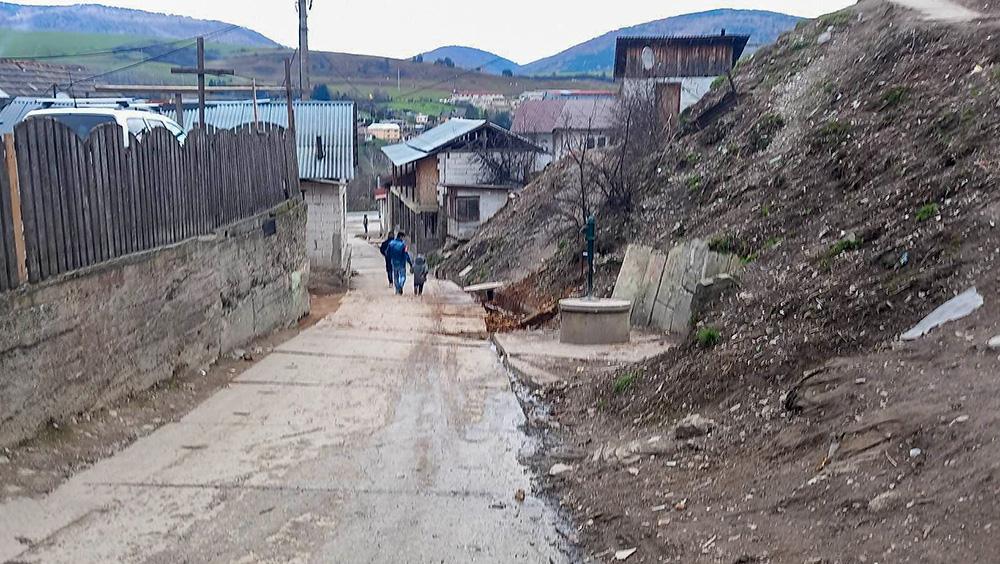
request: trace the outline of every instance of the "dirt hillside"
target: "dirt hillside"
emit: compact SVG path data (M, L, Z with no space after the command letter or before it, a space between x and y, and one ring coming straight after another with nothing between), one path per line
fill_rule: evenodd
M865 1L853 8L806 23L738 67L734 75L738 97L722 85L685 116L682 131L665 143L662 161L634 213L622 221L607 211L603 216L602 291L608 291L627 242L642 242L666 249L687 238L700 237L743 257L747 267L737 288L696 323L720 331L721 343L708 349L692 341L643 366L626 367L614 378L581 375L546 393L567 448L589 455L551 483L581 526L581 537L594 555L638 546L628 561L781 562L990 562L1000 547L992 528L1000 516L996 487L1000 354L986 343L1000 332L1000 149L996 142L1000 125L1000 25L991 17L958 24L926 21L913 12L886 2ZM523 203L548 199L545 190L568 188L547 177L525 190L518 211L508 209L446 263L446 272L472 265L479 277L523 280L515 290L537 304L575 289L581 281L568 243L576 234L553 213L533 215ZM591 459L600 445L669 436L676 421L696 411L717 424L707 436L677 443L656 456ZM910 344L897 337L938 305L974 285L987 304L971 316Z

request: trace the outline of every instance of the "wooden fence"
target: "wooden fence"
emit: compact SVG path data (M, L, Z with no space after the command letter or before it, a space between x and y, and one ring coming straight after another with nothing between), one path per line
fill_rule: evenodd
M193 130L182 145L165 129L159 127L141 141L130 135L127 148L123 130L114 124L96 128L85 141L66 126L50 119L30 119L16 126L12 139L7 138L0 204L0 264L3 268L0 290L10 289L25 281L34 282L132 253L175 243L266 211L286 199L300 196L298 167L293 137L281 127L271 126L206 132L200 129ZM17 159L8 154L12 147ZM23 224L23 240L18 232Z

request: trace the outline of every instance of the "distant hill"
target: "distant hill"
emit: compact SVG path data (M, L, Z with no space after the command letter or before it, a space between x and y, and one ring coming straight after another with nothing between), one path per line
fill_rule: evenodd
M475 69L480 68L484 72L500 75L505 70L510 70L515 73L519 72L520 66L514 62L490 52L474 48L461 46L446 46L422 54L425 63L432 63L439 59L450 58L457 67L465 69Z
M600 74L613 72L616 39L620 36L665 35L703 35L718 34L725 28L729 34L744 34L752 36L747 52L752 52L761 46L774 42L780 34L791 29L799 22L800 18L774 12L751 10L722 9L677 16L612 31L554 55L526 65L519 70L523 75L577 74Z
M137 10L89 4L66 6L32 6L0 2L0 29L23 31L48 31L139 36L169 39L185 38L210 33L227 27L227 23ZM213 41L235 45L255 47L279 47L278 43L253 30L237 27L231 31L212 37Z

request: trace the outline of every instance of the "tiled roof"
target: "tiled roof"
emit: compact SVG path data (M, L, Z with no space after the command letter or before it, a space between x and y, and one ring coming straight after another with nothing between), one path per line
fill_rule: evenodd
M66 85L74 80L86 77L88 73L87 68L77 65L69 65L42 63L35 61L0 59L0 89L7 97L30 96L41 97L52 96L53 85L59 85L56 93L65 93ZM93 85L81 83L74 86L72 94L76 96L85 96L93 93Z
M614 114L617 100L609 97L591 97L587 98L559 99L528 101L521 104L515 113L512 129L513 133L524 134L552 133L557 130L599 130L612 128L614 121Z

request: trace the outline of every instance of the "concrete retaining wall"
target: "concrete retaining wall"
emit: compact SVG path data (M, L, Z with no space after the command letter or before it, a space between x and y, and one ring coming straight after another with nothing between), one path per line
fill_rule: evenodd
M309 311L308 285L309 266L305 253L305 204L296 201L208 236L188 240L172 246L122 258L0 295L0 447L29 437L50 420L59 421L143 389L172 376L205 367L226 352L257 336L291 325Z
M723 285L728 289L734 282L729 275L738 273L742 266L739 257L710 251L706 242L697 239L676 246L666 254L647 246L629 245L613 294L613 298L633 301L632 324L638 327L655 327L674 334L687 335L690 330L692 317L697 314L697 308L705 306Z

